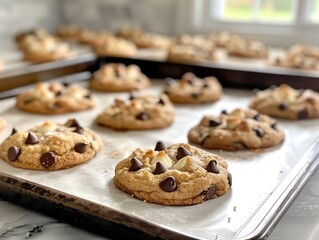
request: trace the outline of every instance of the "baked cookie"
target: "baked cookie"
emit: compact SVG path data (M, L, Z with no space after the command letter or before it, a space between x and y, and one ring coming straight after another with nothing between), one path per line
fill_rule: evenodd
M91 79L90 84L91 88L98 90L108 91L115 92L120 92L131 91L145 88L150 86L150 82L149 78L145 76L137 65L129 65L127 67L123 64L110 63L112 64L107 64L103 66L97 71L93 74L93 78Z
M201 35L193 35L183 34L185 35L181 35L176 41L176 44L181 45L189 45L194 46L205 51L210 51L215 49L215 45L214 42L208 39Z
M175 112L174 108L172 104L166 95L158 96L136 96L133 94L126 100L116 98L113 104L109 106L97 117L96 122L100 125L108 127L119 130L140 130L153 129L164 128L172 124L174 120L175 116Z
M240 57L249 58L267 58L268 56L268 49L264 43L258 41L254 41L248 40L240 36L234 35L228 43L226 49L229 55Z
M97 102L96 98L90 93L90 91L82 87L75 85L62 84L57 82L48 83L42 82L36 84L35 89L22 93L19 96L18 94L16 103L17 107L23 110L30 112L44 114L57 114L69 112L73 112L80 111L92 108L96 106Z
M214 77L206 77L202 79L197 77L191 73L185 73L179 81L176 81L172 79L168 79L164 91L165 94L167 94L171 101L175 103L196 104L214 102L221 98L222 94L222 88L218 80Z
M266 115L261 114L254 110L250 109L245 110L237 108L227 115L227 112L223 111L220 116L213 116L211 115L203 117L198 125L194 127L189 131L188 136L189 141L196 144L200 144L203 148L229 150L231 151L245 149L257 149L271 147L281 143L284 139L284 133L279 129L277 127L276 121Z
M217 47L225 48L231 40L233 34L227 31L220 31L222 32L214 33L210 34L209 39L215 43Z
M209 50L198 47L194 45L179 44L175 44L170 47L168 54L167 60L171 62L184 63L200 63L209 61L213 61L217 60L217 57L214 49L209 49Z
M117 187L121 190L135 197L148 202L164 205L190 205L199 204L211 199L224 195L230 188L232 184L232 179L231 175L227 170L227 162L220 156L202 150L187 144L175 144L167 148L151 149L145 150L138 148L127 158L118 163L116 167L114 180Z
M258 91L255 95L251 97L249 106L254 109L264 114L267 114L276 117L290 119L304 119L319 118L319 93L313 91L309 89L305 90L305 89L298 90L291 88L288 84L283 84L278 87L273 87L269 89L262 91Z
M87 161L93 158L102 148L102 142L91 130L81 127L75 119L70 119L64 124L57 124L50 122L46 122L27 131L19 131L13 129L12 133L0 146L0 157L13 166L26 169L43 170L56 170L69 168Z
M133 56L137 53L137 49L134 43L131 42L121 38L119 38L108 36L110 37L105 38L102 40L97 41L93 41L91 46L92 46L93 51L99 56L106 56L125 57L131 57Z
M18 33L15 37L15 40L17 44L20 49L23 49L25 44L25 40L29 38L29 37L34 38L41 38L49 36L49 33L45 30L41 28L37 28L35 29Z
M0 118L0 131L4 129L6 123L4 119L1 117Z
M38 37L32 36L28 36L30 37L25 38L23 48L24 59L31 62L40 63L58 60L68 58L73 56L74 54L70 47L67 43L61 41L56 38L50 36Z

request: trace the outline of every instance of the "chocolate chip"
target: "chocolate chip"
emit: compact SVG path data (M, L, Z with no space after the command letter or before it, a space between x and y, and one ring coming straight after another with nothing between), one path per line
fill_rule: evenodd
M89 99L93 98L92 97L92 93L90 92L88 92L85 96L84 94L84 98Z
M29 133L25 141L25 144L28 144L33 145L38 143L39 142L38 138L34 133L30 132Z
M17 132L16 128L13 128L11 134L11 136L15 134Z
M159 162L158 163L157 161L156 166L153 172L154 175L158 175L163 173L167 171L167 170L163 164Z
M56 155L52 152L47 152L43 154L42 154L40 158L40 163L44 168L48 168L54 165L56 161Z
M168 90L164 90L163 93L164 94L169 95L169 91Z
M208 88L210 86L206 83L204 83L202 87L203 88Z
M271 127L272 128L276 130L279 130L277 128L277 124L278 123L274 122L270 125Z
M136 171L142 168L143 168L143 164L138 160L136 158L132 158L131 161L131 165L129 169L129 171Z
M75 119L71 119L69 124L67 125L70 127L81 127L77 120Z
M307 118L309 114L308 113L307 108L304 108L304 109L298 112L298 119L306 119Z
M159 99L158 104L165 105L165 104L162 98L160 98L160 101Z
M149 118L147 114L143 112L142 112L136 116L136 119L144 121L148 120Z
M86 152L87 148L87 144L85 143L78 143L74 146L74 150L79 153L83 153Z
M134 93L130 93L129 96L129 100L132 100L136 98L136 94Z
M197 98L201 95L198 93L192 93L191 96L196 99Z
M193 79L188 79L187 82L189 85L193 85Z
M70 85L70 84L66 82L65 82L61 84L64 86L67 87L71 86Z
M74 131L72 132L75 132L79 134L83 134L84 130L82 127L76 127Z
M162 141L158 141L156 144L155 149L155 151L161 151L166 149L166 147Z
M14 146L13 146L9 148L8 151L7 155L9 160L12 161L12 162L17 160L19 155L20 155L21 148Z
M220 125L221 123L219 121L211 119L210 121L209 119L209 126L211 127L215 127Z
M174 177L170 176L171 177L168 177L162 181L161 181L159 185L162 190L166 192L172 192L176 190L177 189L177 185Z
M221 114L228 115L227 111L226 110L222 110L221 113Z
M263 131L258 128L255 128L253 129L258 137L262 138L264 135L264 133L262 132Z
M62 91L57 91L55 94L56 98L57 97L62 95Z
M208 171L206 172L216 173L214 174L219 174L220 172L219 168L218 168L216 160L211 160L207 165L205 169Z
M205 201L215 198L216 188L216 186L214 185L209 188L208 189L208 190L204 192L204 199Z
M232 185L232 174L228 172L227 175L228 183L231 188Z
M260 91L259 89L253 89L252 92L253 95L257 95Z
M177 151L176 158L179 160L184 157L187 156L191 156L191 153L185 148L181 146L182 147L178 147Z
M260 119L260 114L259 113L257 114L251 118L257 121L261 120Z
M278 108L283 111L286 109L287 109L287 104L283 103L282 103L278 105Z

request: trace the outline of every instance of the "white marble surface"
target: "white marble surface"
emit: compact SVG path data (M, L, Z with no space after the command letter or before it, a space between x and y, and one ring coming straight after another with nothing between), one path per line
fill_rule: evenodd
M17 240L23 239L52 240L58 239L69 240L90 239L94 240L103 239L109 239L94 234L35 212L15 205L6 201L0 200L0 239ZM305 186L299 195L288 210L284 216L275 228L268 239L273 240L281 239L298 240L319 240L319 172L318 170Z

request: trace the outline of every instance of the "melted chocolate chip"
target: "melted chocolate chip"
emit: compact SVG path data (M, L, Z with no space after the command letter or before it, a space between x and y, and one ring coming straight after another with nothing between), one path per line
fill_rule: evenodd
M130 93L129 96L129 100L132 100L136 98L136 94L134 93Z
M264 135L264 133L262 132L263 131L258 128L255 128L253 129L258 137L262 138Z
M218 169L217 162L215 160L211 160L207 165L205 169L208 171L206 172L216 173L214 174L219 174L220 172L219 167Z
M81 127L77 120L76 119L72 119L70 123L69 122L69 127Z
M221 114L228 115L227 111L226 110L222 110L221 113Z
M76 127L74 131L72 132L75 132L79 134L83 134L84 130L82 127Z
M309 114L308 113L307 108L304 108L304 109L298 112L298 119L306 119L307 118Z
M16 128L13 128L11 134L11 136L15 134L17 132Z
M276 130L279 130L277 128L277 124L278 123L274 122L270 125L271 127L272 128Z
M202 87L203 88L208 88L209 87L208 83L204 83Z
M43 154L42 154L40 158L40 163L44 168L48 168L54 165L56 161L56 155L52 152L47 152Z
M163 164L159 162L158 163L157 161L156 166L153 172L154 175L158 175L163 173L167 171L167 170Z
M198 93L193 93L191 94L192 98L196 98L195 99L199 97L201 95Z
M208 190L204 192L204 199L205 201L215 198L216 188L216 186L214 185L209 188L208 189Z
M158 104L165 105L165 104L162 98L160 98L160 101L159 99Z
M166 147L162 141L158 141L156 144L155 149L153 150L157 151L161 151L166 149Z
M177 185L174 177L170 176L171 177L168 177L162 181L161 181L159 185L162 190L166 192L172 192L176 190L177 189Z
M229 186L231 187L232 185L232 174L228 172L227 177Z
M21 150L19 147L13 146L9 148L8 151L7 155L9 160L12 161L12 162L17 160Z
M212 119L210 120L209 121L209 126L211 127L215 127L220 125L221 123L218 121Z
M193 85L193 79L188 79L187 82L189 85Z
M129 169L129 171L136 171L142 168L143 168L143 164L138 160L136 158L132 158L131 161L131 165Z
M144 121L148 120L149 118L147 114L143 112L142 112L136 116L136 119Z
M39 142L38 138L34 133L30 132L29 133L25 141L25 144L28 144L33 145L38 143Z
M55 94L56 98L57 97L62 95L62 91L57 91Z
M282 103L278 105L278 108L283 111L286 109L287 109L287 104L283 103Z
M92 93L90 92L88 92L85 96L84 94L84 98L89 99L93 98L92 97Z
M261 120L260 119L260 114L259 113L257 114L251 118L257 121Z
M176 156L177 160L179 160L186 156L191 156L191 153L185 148L181 146L182 147L178 147Z
M87 149L87 144L85 143L78 143L74 146L74 150L79 153L85 153Z
M61 84L64 86L67 87L71 86L70 85L70 84L66 82L65 82Z

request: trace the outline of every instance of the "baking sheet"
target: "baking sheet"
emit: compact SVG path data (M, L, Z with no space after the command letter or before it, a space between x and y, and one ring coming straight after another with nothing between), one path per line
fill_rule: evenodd
M97 205L109 207L117 212L142 220L163 228L183 233L195 238L212 239L232 239L240 231L261 206L265 204L267 200L298 164L304 164L302 156L319 135L319 120L288 121L282 120L277 121L286 134L286 140L282 145L270 149L259 151L242 151L236 152L210 151L221 155L229 160L229 170L233 176L233 187L226 195L199 205L178 207L170 207L147 203L134 198L118 190L113 184L114 169L118 161L129 155L135 147L154 148L156 141L163 140L167 145L179 142L187 142L187 131L200 120L204 114L219 114L222 109L230 110L236 107L247 107L250 91L226 89L224 97L216 103L199 106L193 106L181 105L176 107L176 122L168 128L160 130L136 131L116 131L98 126L94 122L95 116L116 96L128 97L128 94L96 93L100 103L98 107L89 111L52 116L35 115L23 112L14 107L14 99L8 99L0 102L0 115L7 120L7 128L0 135L0 141L4 140L11 132L12 127L24 130L49 119L56 122L63 122L70 118L75 117L83 126L92 128L102 139L105 146L102 152L89 162L70 169L53 172L46 172L18 169L12 167L4 161L0 161L0 172L14 176L91 201ZM154 87L146 91L156 93L161 91L162 85L161 81L154 81ZM268 210L273 206L268 206Z

